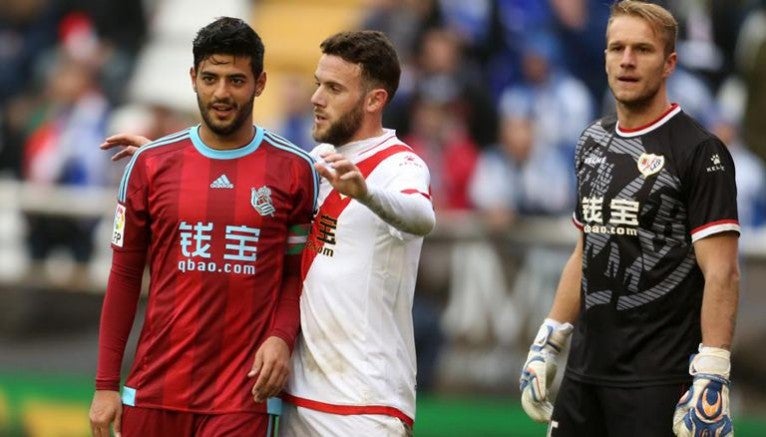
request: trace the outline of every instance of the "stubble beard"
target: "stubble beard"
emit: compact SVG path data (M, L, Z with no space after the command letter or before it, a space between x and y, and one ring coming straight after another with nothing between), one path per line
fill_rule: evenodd
M351 110L341 116L338 120L331 124L324 133L318 131L315 123L312 134L314 140L320 143L328 143L337 146L341 146L349 142L360 128L362 122L363 114L361 99Z
M232 101L217 102L211 102L207 105L201 100L199 95L197 95L197 100L200 113L206 126L215 134L222 137L228 136L234 133L246 123L252 123L252 116L255 94L253 94L246 104L241 107ZM210 114L214 103L225 103L233 106L236 111L236 116L228 123L218 123Z

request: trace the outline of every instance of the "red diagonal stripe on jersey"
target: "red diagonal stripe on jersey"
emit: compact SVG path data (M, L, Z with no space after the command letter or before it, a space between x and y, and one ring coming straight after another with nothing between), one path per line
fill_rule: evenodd
M281 396L283 400L291 403L294 405L314 410L332 414L345 415L367 415L371 414L392 416L401 420L409 426L413 428L414 420L400 410L394 407L377 405L343 405L331 404L294 396L283 392Z
M318 253L325 244L317 238L320 232L319 226L321 222L320 218L324 215L338 218L342 212L348 205L353 198L347 197L341 198L340 194L333 189L328 195L320 207L316 215L312 224L305 250L303 252L301 273L304 278ZM403 152L412 152L412 149L405 145L401 144L397 144L386 148L378 152L356 164L364 178L367 178L370 173L385 159L395 154Z

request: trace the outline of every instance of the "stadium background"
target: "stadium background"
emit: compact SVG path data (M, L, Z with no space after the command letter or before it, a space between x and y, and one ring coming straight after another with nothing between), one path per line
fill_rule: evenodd
M501 211L482 207L486 192L470 193L469 171L458 165L489 151L499 151L494 129L505 120L541 123L532 133L536 148L546 140L545 118L563 124L579 112L535 112L537 95L521 68L523 54L534 53L577 81L590 98L589 119L607 110L600 53L607 0L264 0L150 0L113 3L96 0L4 0L0 13L0 392L0 436L88 436L87 410L92 394L99 312L110 261L108 245L115 188L123 164L108 164L92 140L72 148L101 179L66 183L35 173L35 131L57 91L72 85L50 84L68 72L93 73L106 106L100 128L81 127L80 139L124 131L156 136L195 122L196 104L187 79L193 33L217 15L245 16L261 35L266 45L267 90L255 103L256 123L297 138L306 133L307 105L320 40L335 31L361 27L381 28L391 32L406 65L400 100L387 116L389 125L425 144L438 143L444 150L423 149L442 190L437 199L437 229L425 243L414 313L419 354L418 436L541 436L546 428L528 420L518 405L517 377L530 340L548 307L559 271L576 235L567 218L571 197L552 205L510 206ZM710 126L740 126L748 147L762 154L766 146L747 119L766 99L757 84L766 80L763 64L766 29L763 1L671 0L662 2L683 18L680 51L685 81L671 88L671 97ZM743 282L734 356L732 407L738 436L766 436L765 323L766 242L762 158L746 155L747 175L740 192L754 192L742 241ZM93 237L93 249L84 256L76 241L41 255L29 238L66 221L89 224L90 232L74 239ZM558 179L566 189L567 177L541 166L538 196L552 200ZM555 94L554 106L562 111L584 94ZM424 32L435 28L427 48L419 51L406 42L426 40ZM54 52L74 59L76 66L62 71ZM53 157L65 140L48 142ZM455 145L442 138L444 133L463 142ZM475 71L450 71L465 66L479 66ZM572 142L577 136L555 126ZM566 154L571 145L554 145ZM135 331L125 361L132 355ZM42 227L33 218L45 217Z

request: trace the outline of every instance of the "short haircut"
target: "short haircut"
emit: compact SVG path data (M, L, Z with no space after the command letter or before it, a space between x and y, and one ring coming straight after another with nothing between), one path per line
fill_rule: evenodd
M199 68L201 62L212 56L220 54L250 57L251 68L255 78L259 77L263 70L264 46L260 36L243 20L230 17L221 17L199 30L193 42L194 68Z
M383 33L378 31L363 30L338 33L327 38L320 45L323 54L337 56L350 63L360 65L362 78L366 85L378 86L384 88L388 94L389 103L396 92L399 84L401 69L396 52L391 42Z
M647 22L654 32L661 37L665 44L664 50L666 56L676 51L675 48L678 29L678 24L676 20L670 12L659 5L637 0L623 0L612 5L609 20L609 25L616 17L623 16L628 16L640 18Z

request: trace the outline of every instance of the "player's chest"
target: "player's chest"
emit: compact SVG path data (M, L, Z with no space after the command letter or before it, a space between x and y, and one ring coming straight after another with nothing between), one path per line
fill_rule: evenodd
M215 161L163 169L154 174L147 200L150 210L150 215L165 223L207 223L225 226L233 225L267 227L271 225L283 223L294 207L289 177L278 177L278 173L257 165L257 162L241 162L233 161Z
M683 219L684 210L680 179L672 156L661 145L650 143L643 143L639 140L611 139L603 142L593 141L584 145L577 168L579 203L584 224L626 226L637 226L646 218L671 220L676 219Z

